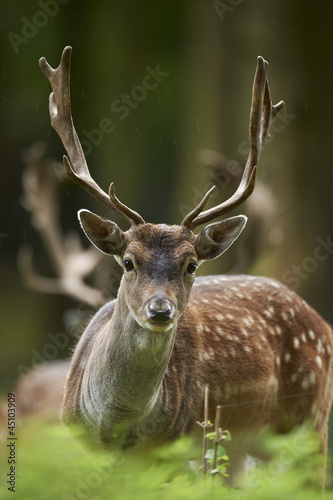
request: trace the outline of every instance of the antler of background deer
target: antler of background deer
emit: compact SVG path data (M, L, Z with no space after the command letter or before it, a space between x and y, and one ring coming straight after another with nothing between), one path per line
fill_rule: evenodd
M44 293L60 294L67 295L79 301L87 304L95 308L105 303L107 299L101 291L86 284L83 279L93 273L104 258L103 254L92 247L84 249L77 234L73 232L65 236L61 231L56 207L59 185L64 179L63 169L59 168L59 164L44 158L45 148L43 144L39 143L31 147L25 154L24 159L27 164L22 178L23 188L22 204L31 214L33 224L39 232L41 236L57 278L47 278L37 273L34 268L32 258L32 249L26 245L21 247L18 256L18 263L20 271L26 284L32 288Z
M210 221L225 214L238 206L252 194L255 183L256 170L261 152L268 134L271 121L284 105L283 100L273 106L271 100L268 82L267 78L268 64L260 55L257 60L257 66L253 86L249 126L249 130L250 150L241 181L237 190L229 199L217 206L203 212L202 211L214 187L208 192L198 206L189 213L183 220L182 225L186 226L193 230L197 225L205 224Z
M278 165L274 162L269 165L265 165L266 177L262 180L257 178L255 192L244 202L245 212L249 218L248 223L250 230L245 232L242 236L242 240L235 251L237 253L236 264L227 272L230 274L246 274L266 249L280 244L283 237L283 233L281 217L286 208L276 199L275 194L276 174ZM230 187L238 186L241 180L243 168L240 163L214 150L208 149L202 149L197 154L197 161L211 170L211 178L219 186L230 184Z
M113 211L124 217L132 225L142 224L146 221L137 213L121 203L115 196L113 182L110 186L108 195L101 189L93 179L90 174L78 136L74 127L71 113L70 90L70 61L72 48L67 46L63 51L60 63L57 69L53 69L43 56L39 62L41 69L49 81L53 90L49 99L49 109L51 120L51 124L58 134L68 154L69 160L65 155L63 159L66 173L70 180L82 187L98 200Z

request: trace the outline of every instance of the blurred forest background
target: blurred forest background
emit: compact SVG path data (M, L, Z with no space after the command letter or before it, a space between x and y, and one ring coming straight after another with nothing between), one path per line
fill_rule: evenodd
M95 308L62 294L41 293L26 286L29 252L32 248L35 272L45 277L56 278L48 251L39 230L44 205L46 228L61 226L60 243L73 231L78 232L85 248L89 246L80 233L76 215L77 209L85 207L108 217L107 211L75 185L62 184L54 197L47 179L34 192L31 177L27 183L36 205L33 218L23 205L22 175L44 149L46 168L55 173L64 152L60 139L50 125L48 109L49 84L38 65L38 59L43 55L53 67L58 66L63 48L67 45L73 46L71 78L72 111L77 132L84 145L91 174L105 190L114 180L118 197L151 222L181 223L186 207L191 210L215 179L220 188L211 203L227 198L236 187L240 168L245 162L251 92L257 56L261 55L270 62L269 79L273 103L284 100L287 107L276 120L261 159L256 197L234 213L248 213L250 221L242 236L224 257L201 267L204 274L238 271L269 276L283 281L303 297L332 324L333 275L332 122L332 28L333 4L329 2L228 0L224 2L198 0L144 1L136 3L127 0L88 2L45 0L28 2L16 0L1 3L1 72L0 169L1 201L0 220L1 286L0 293L1 315L0 387L3 392L20 373L43 359L66 358L75 342L74 335ZM102 287L108 297L115 294L119 270L108 262L100 261L100 278L89 285ZM145 75L154 73L149 88L144 88ZM132 96L128 104L123 103L125 94ZM125 222L115 219L124 230ZM18 254L23 268L19 271Z

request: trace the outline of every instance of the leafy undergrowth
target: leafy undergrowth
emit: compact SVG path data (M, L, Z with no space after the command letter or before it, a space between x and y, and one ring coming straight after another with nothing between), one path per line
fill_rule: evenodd
M286 437L266 437L265 446L272 458L269 462L259 465L246 475L241 489L232 489L209 474L204 475L191 465L193 460L200 460L201 450L196 447L190 438L184 438L174 443L147 451L132 452L123 457L105 452L87 450L82 444L71 437L67 430L59 426L33 423L20 429L17 435L16 450L16 462L15 493L7 490L6 475L9 469L6 442L1 443L1 464L0 499L49 500L127 500L204 499L271 500L275 499L312 500L321 499L323 495L310 484L318 472L318 458L314 453L318 446L315 436L303 428ZM326 499L333 500L333 491L327 491Z

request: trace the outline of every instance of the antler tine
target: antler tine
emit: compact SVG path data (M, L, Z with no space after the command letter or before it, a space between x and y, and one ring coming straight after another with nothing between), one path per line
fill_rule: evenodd
M63 158L65 171L70 180L84 188L90 194L96 199L112 210L125 218L131 225L135 225L144 223L143 218L137 213L124 205L116 207L107 194L98 185L93 179L90 174L82 148L72 120L70 96L70 63L72 48L68 45L63 51L59 66L55 69L50 66L44 57L39 60L39 64L41 69L49 81L53 91L50 95L49 102L49 109L51 120L51 124L58 134L67 152L69 159L65 156ZM122 210L123 206L127 210Z
M270 122L282 108L285 102L281 101L273 107L271 100L267 78L268 62L259 56L257 60L257 66L254 80L249 125L250 152L246 163L241 181L236 191L229 199L217 206L200 213L197 209L201 203L184 218L182 225L186 226L193 230L194 228L226 213L238 206L250 196L253 191L255 184L256 169L262 149L269 132Z

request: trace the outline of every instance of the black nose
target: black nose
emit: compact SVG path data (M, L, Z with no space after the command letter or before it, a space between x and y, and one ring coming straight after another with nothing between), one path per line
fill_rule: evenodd
M167 301L155 300L148 306L148 312L149 318L151 321L158 322L167 322L171 319L173 314L173 310L171 306Z
M149 319L156 322L165 322L169 321L172 315L172 311L171 307L167 307L166 309L156 309L149 306L148 310L149 314Z

